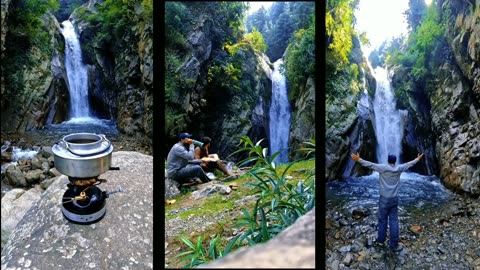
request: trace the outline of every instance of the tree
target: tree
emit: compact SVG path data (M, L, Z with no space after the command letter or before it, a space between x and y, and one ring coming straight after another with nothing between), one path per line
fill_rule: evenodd
M266 35L268 30L269 30L269 20L266 9L262 6L262 7L247 18L247 24L246 24L248 33L249 32L251 32L253 28L255 28L264 35Z
M417 28L421 23L422 19L426 13L427 8L424 0L409 0L409 9L405 11L405 13L410 31L415 31Z
M255 50L260 52L265 53L267 49L267 46L263 37L261 33L255 28L253 28L251 33L250 33L245 36L245 40L246 40L252 45Z
M333 66L334 70L342 69L345 65L349 64L348 56L353 46L352 37L355 34L353 26L353 11L355 6L352 6L354 2L350 0L342 0L338 1L332 0L327 0L326 15L325 21L326 25L326 33L325 37L327 49L327 66Z
M289 45L286 52L286 75L288 80L292 86L289 95L291 101L297 94L299 89L304 88L307 80L310 76L314 78L315 74L315 15L312 15L309 27L306 29L301 29L295 32L293 40Z

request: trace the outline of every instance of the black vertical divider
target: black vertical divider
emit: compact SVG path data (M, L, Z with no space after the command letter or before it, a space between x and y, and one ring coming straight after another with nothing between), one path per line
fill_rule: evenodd
M163 269L165 265L165 255L164 237L165 223L164 214L165 210L164 197L165 192L164 171L164 164L165 154L161 150L165 135L164 128L165 119L163 118L165 108L164 99L164 31L165 1L153 0L153 74L154 78L153 83L153 101L154 105L153 112L153 170L153 259L153 269Z

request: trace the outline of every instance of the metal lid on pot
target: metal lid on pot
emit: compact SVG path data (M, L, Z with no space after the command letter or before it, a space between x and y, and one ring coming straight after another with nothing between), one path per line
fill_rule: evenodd
M103 134L87 133L75 133L64 136L60 142L56 144L52 147L52 151L54 154L64 158L81 160L82 159L90 159L100 157L109 154L113 151L113 147L110 141Z

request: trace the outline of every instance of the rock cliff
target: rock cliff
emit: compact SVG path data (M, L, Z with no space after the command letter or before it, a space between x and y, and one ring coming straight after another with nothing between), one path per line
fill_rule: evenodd
M41 45L28 47L28 51L17 51L23 46L18 43L18 36L9 35L8 30L9 26L7 21L2 21L2 97L1 101L2 109L1 121L2 125L2 131L25 131L44 126L47 122L52 123L57 123L65 120L67 116L67 107L69 98L63 56L64 40L60 32L60 25L52 14L47 14L41 18L42 27L46 30L47 43ZM8 1L2 1L2 20L4 20L4 3L8 8ZM24 62L22 68L16 67L21 64L22 59L29 59ZM14 4L9 4L10 9L14 8ZM5 12L7 17L10 11Z
M476 196L480 195L480 127L479 123L480 109L480 35L480 7L469 2L443 1L438 7L447 26L444 40L437 45L434 57L438 64L433 90L430 91L412 83L401 79L405 75L400 72L393 79L393 86L398 88L402 84L408 85L408 100L404 101L411 115L406 128L406 137L404 141L404 153L412 158L415 154L421 150L426 153L426 161L424 166L420 166L416 171L426 174L438 174L446 186L459 192L465 192Z
M229 55L218 41L217 32L222 31L208 15L189 6L191 12L201 12L184 28L185 40L180 47L166 48L166 105L165 127L166 141L164 145L164 152L168 153L171 146L178 141L178 134L182 132L192 133L197 140L206 135L212 138L211 153L218 153L221 158L225 158L237 149L238 140L236 136L247 135L255 141L268 137L268 115L272 83L270 79L270 68L271 64L264 55L254 52L253 48L243 48L237 51L233 56ZM211 76L220 66L227 66L239 74L235 79L216 76Z
M367 173L361 166L354 164L350 157L350 153L357 152L364 158L368 160L375 160L375 150L376 141L372 123L374 118L372 100L374 95L375 87L375 81L369 69L361 51L358 39L354 38L354 46L350 55L350 62L360 67L359 75L355 77L348 68L336 74L329 79L326 86L327 90L326 111L326 153L325 176L327 180L331 180L354 175L359 175Z
M117 126L121 132L145 141L152 147L153 123L153 18L144 19L146 11L140 3L133 4L134 18L132 23L127 25L121 36L117 36L109 43L100 43L96 37L102 35L108 35L112 33L101 33L97 26L91 24L81 13L87 12L96 13L98 7L104 1L90 0L72 13L71 17L80 36L80 41L83 45L85 61L88 65L89 83L89 101L94 112L98 117L116 120Z

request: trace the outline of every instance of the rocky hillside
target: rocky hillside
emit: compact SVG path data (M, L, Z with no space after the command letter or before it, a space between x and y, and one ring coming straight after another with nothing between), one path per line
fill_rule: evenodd
M374 95L375 89L375 81L368 67L365 59L360 49L360 44L358 38L353 38L354 43L349 58L352 66L356 66L359 71L358 75L354 75L353 69L348 68L334 73L327 82L326 121L326 179L331 180L351 176L355 174L364 174L365 172L361 166L355 166L350 157L351 152L357 152L364 158L368 160L374 160L375 152L371 150L375 148L376 142L373 127L373 107L371 100Z
M235 44L228 50L222 41L228 37L237 41L241 38L236 36L226 27L228 23L210 13L215 9L221 8L203 9L197 4L167 4L167 16L180 16L191 23L181 25L167 24L167 38L172 41L166 42L166 78L166 100L165 131L167 139L164 145L164 151L168 152L172 144L178 141L178 134L186 131L191 133L198 139L203 136L208 136L212 138L212 146L210 152L218 153L222 159L234 151L238 141L235 137L239 135L248 135L255 141L268 137L268 115L272 83L270 79L271 75L271 63L264 55L255 51L251 45L245 42ZM238 14L239 10L233 4L222 11L231 14ZM168 37L168 35L175 36L177 40ZM214 2L209 5L219 5Z
M480 195L480 127L479 123L480 111L480 35L480 7L468 2L444 1L437 7L446 26L443 39L436 44L431 62L435 65L435 79L426 78L419 83L412 80L405 80L405 70L398 69L393 81L393 86L397 88L406 88L408 95L403 101L411 116L410 120L406 129L406 135L403 146L405 154L413 156L417 151L423 150L426 154L426 168L420 169L421 173L439 175L446 186L460 192L465 192L475 195Z
M12 10L21 8L19 2L2 1L2 97L1 101L2 113L1 119L2 131L23 131L42 127L48 121L55 123L65 120L67 111L67 103L69 99L64 66L64 56L63 52L64 44L63 37L60 33L60 25L52 14L47 13L38 19L38 26L43 35L37 33L33 36L29 36L10 23L18 20L18 14L11 14Z

